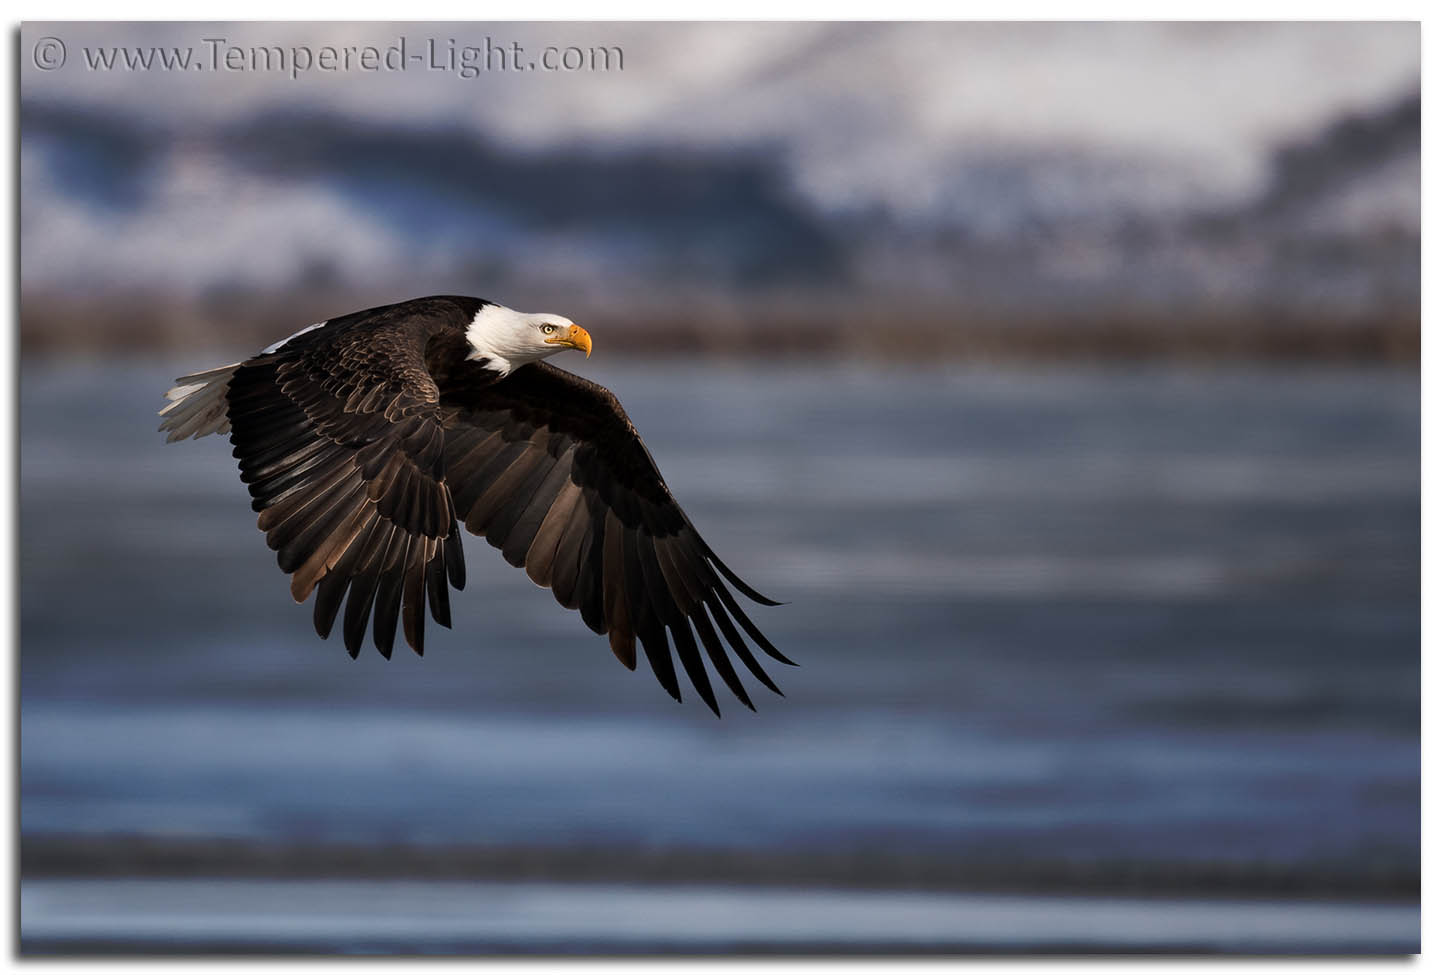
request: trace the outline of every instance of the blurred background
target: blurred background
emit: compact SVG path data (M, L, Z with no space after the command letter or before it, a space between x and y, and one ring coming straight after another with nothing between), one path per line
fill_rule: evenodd
M983 950L1414 951L1418 949L1420 32L1416 24L64 24L27 24L21 31L21 932L24 951L446 951ZM591 360L559 362L615 390L698 528L741 576L787 604L754 617L800 668L776 674L788 696L712 715L616 665L605 643L473 537L453 631L432 631L427 658L361 656L317 639L262 540L224 439L164 446L154 414L174 376L241 358L315 320L427 293L473 294L582 321L596 340Z

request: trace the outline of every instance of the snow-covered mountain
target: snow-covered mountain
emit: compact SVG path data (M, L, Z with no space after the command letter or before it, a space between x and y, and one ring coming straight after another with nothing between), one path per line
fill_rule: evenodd
M27 25L22 32L21 271L25 291L281 289L316 281L389 281L406 291L459 280L583 290L825 292L881 302L915 294L1001 306L1110 302L1328 305L1415 304L1420 213L1420 31L1409 24L983 24ZM605 71L463 71L466 48L607 51ZM298 70L298 52L367 47L425 58L396 70ZM42 71L29 54L45 35L65 43L65 65ZM165 71L160 54L186 51L193 60ZM149 50L150 70L116 66Z

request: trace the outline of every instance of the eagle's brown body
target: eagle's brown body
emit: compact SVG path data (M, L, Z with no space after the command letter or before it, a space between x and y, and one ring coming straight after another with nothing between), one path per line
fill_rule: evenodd
M722 579L752 599L771 605L720 562L677 504L624 410L606 388L539 361L502 373L473 351L465 329L486 303L476 298L437 296L359 312L316 326L245 362L181 380L161 427L174 439L228 430L261 527L299 602L315 592L315 629L327 637L344 606L343 635L351 655L358 653L368 628L378 649L389 657L399 617L408 645L422 652L426 607L437 622L450 626L449 587L463 588L465 575L459 526L482 536L598 633L608 634L615 656L634 669L638 639L662 687L680 699L670 643L702 699L717 709L700 653L742 702L751 704L726 652L727 644L757 680L776 691L736 628L738 624L765 653L788 663L742 612Z

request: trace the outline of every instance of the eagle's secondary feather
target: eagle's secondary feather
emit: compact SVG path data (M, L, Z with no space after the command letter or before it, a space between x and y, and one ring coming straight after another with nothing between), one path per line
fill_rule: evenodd
M171 440L228 432L260 526L299 602L315 594L314 628L326 638L338 620L350 655L358 655L368 629L379 652L391 656L398 621L408 646L424 652L424 615L450 626L449 589L465 586L460 525L488 542L608 641L619 661L634 669L637 642L661 686L680 700L673 651L700 697L719 714L702 656L741 703L753 707L730 656L765 687L780 693L741 633L768 657L790 664L740 608L726 584L757 603L776 605L742 581L707 545L673 497L650 453L614 395L606 388L539 360L562 347L590 349L589 335L558 316L525 316L474 297L435 296L362 311L311 326L246 361L181 378L170 392L161 427ZM571 338L546 337L566 326Z

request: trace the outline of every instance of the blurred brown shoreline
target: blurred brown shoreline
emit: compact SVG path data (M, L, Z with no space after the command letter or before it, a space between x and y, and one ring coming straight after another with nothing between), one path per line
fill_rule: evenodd
M741 304L715 299L684 303L640 303L623 311L614 299L598 305L581 295L551 302L584 320L606 350L625 356L799 359L822 358L906 362L983 360L1028 362L1127 361L1377 364L1408 368L1420 362L1420 315L1415 305L1352 313L1303 312L1295 308L1187 309L1087 306L1027 312L935 302L906 305L889 302L762 300ZM165 356L220 350L245 356L315 321L406 296L397 294L289 292L265 297L186 299L148 294L81 296L26 293L20 306L20 352L27 357L54 359L145 354Z
M1365 871L1319 861L1305 865L1259 862L1035 860L894 852L597 847L373 845L269 843L232 839L185 839L115 835L91 837L26 837L20 844L21 875L26 878L189 877L424 879L515 882L746 885L930 891L1100 895L1163 895L1175 897L1352 898L1411 901L1420 895L1420 876L1413 865L1380 863Z

